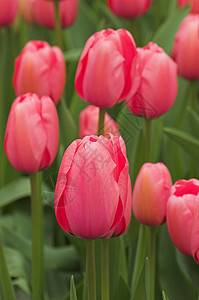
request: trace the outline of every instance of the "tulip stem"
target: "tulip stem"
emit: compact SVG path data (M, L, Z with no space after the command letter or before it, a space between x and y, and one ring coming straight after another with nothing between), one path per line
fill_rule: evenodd
M100 108L99 115L98 130L98 136L103 135L104 135L104 124L106 109L104 108Z
M32 296L32 300L39 300L43 299L43 295L44 293L43 289L44 283L44 277L43 254L43 210L41 193L42 175L41 171L39 172L30 174L31 189L31 193L32 197L31 198L32 220Z
M88 300L96 300L96 279L95 260L95 245L94 240L87 240L86 243L86 266L87 274L88 292Z
M140 224L139 232L138 241L137 247L135 260L134 269L132 280L131 289L131 300L135 299L135 295L137 287L140 277L145 261L147 245L147 241L146 236L147 235L146 230L146 226L145 226L142 224Z
M151 119L149 119L145 118L145 158L146 162L150 162L151 158Z
M109 239L102 239L101 242L101 290L102 300L109 300Z
M156 256L156 227L148 227L148 254L150 270L150 296L149 300L154 300L155 298L155 274Z
M16 298L12 284L9 274L7 266L2 244L1 237L0 238L0 284L3 296L3 299L16 300Z
M54 1L54 5L55 19L55 42L58 47L62 48L62 36L61 25L61 21L59 5L59 1Z
M198 112L198 81L196 80L194 81L192 81L191 86L192 91L191 104L193 110L197 112Z

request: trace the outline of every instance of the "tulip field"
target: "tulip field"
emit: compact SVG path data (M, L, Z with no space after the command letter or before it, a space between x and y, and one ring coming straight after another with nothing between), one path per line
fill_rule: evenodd
M0 0L0 300L199 300L199 0Z

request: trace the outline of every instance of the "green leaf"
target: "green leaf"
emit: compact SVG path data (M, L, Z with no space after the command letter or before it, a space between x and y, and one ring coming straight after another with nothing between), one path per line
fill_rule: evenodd
M30 188L30 184L29 177L23 177L16 179L4 186L0 189L0 208L2 208L22 198L30 196L31 193Z
M171 128L164 128L164 132L172 139L177 143L189 154L196 159L197 163L199 160L199 139L198 139L187 133L183 131Z
M71 62L78 61L78 60L80 57L82 50L82 48L77 48L79 49L72 49L65 52L64 53L64 57L66 62Z
M166 292L162 291L162 296L163 300L169 300L169 299L165 293Z
M187 109L189 120L191 128L191 130L194 136L198 138L199 140L199 115L195 112L197 111L193 110L189 105L187 108Z
M70 288L70 300L77 300L76 290L74 281L74 277L72 276L71 275Z
M121 300L121 299L125 300L129 300L130 298L130 290L124 278L120 273L119 275L119 279L117 287L115 296L113 299L116 300Z
M153 39L153 42L157 43L160 47L161 47L169 54L171 51L173 45L174 39L181 22L189 12L189 7L185 7L182 9L178 10L177 9L173 15L169 16L167 20L160 26Z

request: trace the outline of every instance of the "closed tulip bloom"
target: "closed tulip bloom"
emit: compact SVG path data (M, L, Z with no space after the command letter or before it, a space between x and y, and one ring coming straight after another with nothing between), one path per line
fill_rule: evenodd
M13 22L16 16L17 12L18 4L18 0L0 0L0 26L4 26L9 25Z
M197 0L178 0L178 3L179 7L182 7L188 4L191 4L191 12L194 13L199 13L199 1Z
M121 17L128 18L132 18L137 17L146 13L149 8L151 4L152 0L122 0L124 1L118 0L107 0L110 8L115 14Z
M55 20L54 7L53 1L41 0L34 0L34 3L35 17L38 23L43 26L49 28L53 29L55 24ZM59 2L60 13L61 23L63 28L71 26L74 22L76 18L77 14L78 6L78 0L63 0Z
M98 130L99 112L99 107L93 106L88 106L80 113L79 122L79 126L80 138L83 138L84 136L91 135L97 135ZM111 133L114 135L120 135L118 126L114 121L109 115L108 113L105 114L104 127L104 136L109 137L109 133Z
M199 79L199 61L198 57L199 49L199 14L190 14L183 20L177 33L175 39L172 52L172 57L176 62L178 66L178 74L187 79Z
M21 15L26 22L31 24L35 22L34 8L33 4L34 6L34 0L18 0L19 8L20 15Z
M36 94L29 93L20 96L13 102L8 119L5 136L5 140L4 145L6 154L13 167L22 172L27 172L29 173L38 171L49 167L55 158L58 149L59 131L59 127L58 118L55 106L52 100L48 96L43 96L40 100Z
M108 29L96 33L89 38L84 48L80 58L76 73L75 84L76 90L80 97L91 104L104 108L113 107L116 103L125 99L129 92L132 84L132 80L130 76L131 65L137 53L135 43L130 33L123 29L116 30Z
M26 45L20 54L15 61L15 67L13 81L14 87L17 95L23 94L28 92L35 93L40 97L44 95L48 96L56 103L59 101L63 92L66 76L66 68L63 54L58 46L51 47L47 42L39 41L29 41Z
M75 140L67 149L62 160L58 175L55 192L55 212L58 223L67 233L72 234L85 239L96 239L102 237L106 237L110 232L114 232L118 225L121 221L128 203L127 199L129 186L128 177L128 168L129 168L124 141L121 137L111 135L109 140L103 136L87 136L81 140Z
M165 113L170 109L174 102L177 94L178 85L177 78L177 65L164 51L164 50L154 43L150 42L148 45L143 48L137 48L138 54L132 66L132 71L131 75L134 80L132 78L132 86L131 91L126 99L126 103L129 109L133 114L146 117L147 118L154 118L159 116Z
M149 163L145 163L142 167L138 175L134 186L133 193L133 212L137 220L145 225L156 226L160 225L165 222L166 218L166 209L172 183L170 174L166 166L162 163L155 163L157 164Z
M199 207L199 180L193 179L188 180L180 180L176 182L173 186L171 190L171 194L168 201L167 206L167 223L169 234L172 240L175 245L183 254L193 256L198 263L199 261L199 217L198 211Z

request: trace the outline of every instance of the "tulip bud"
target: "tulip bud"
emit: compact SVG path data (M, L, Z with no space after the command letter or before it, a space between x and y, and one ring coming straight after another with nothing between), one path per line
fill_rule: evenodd
M75 140L67 149L62 160L58 175L55 192L55 213L59 224L67 233L72 234L85 239L95 239L108 236L108 234L114 232L121 221L125 213L127 216L126 208L128 204L129 177L128 172L129 165L126 155L126 149L122 137L110 135L110 140L103 136L87 136L81 140ZM122 229L121 231L125 230L125 225L121 225Z
M188 180L180 180L176 182L173 186L171 190L171 194L168 201L167 206L167 223L169 234L172 240L175 245L183 254L188 255L193 255L194 259L199 263L199 230L198 232L199 224L199 186L199 180L193 179Z
M17 95L23 94L28 92L35 93L40 97L44 95L48 96L56 103L60 100L62 93L63 93L66 75L66 68L63 54L59 48L55 46L51 48L47 42L39 41L29 41L26 45L19 56L15 59L15 67L13 81L14 88Z
M76 73L75 84L76 90L80 97L91 104L98 106L102 108L106 108L114 106L116 103L125 99L129 92L132 84L132 80L130 76L131 65L137 52L135 43L130 33L123 29L116 30L108 29L96 33L89 38L84 48L80 58Z
M179 7L182 7L188 4L191 4L191 13L199 13L199 1L197 0L178 0L178 3Z
M178 66L178 74L187 79L199 79L199 61L198 57L199 49L199 14L190 14L183 20L177 33L174 43L172 53L173 58L176 62Z
M170 189L172 185L171 177L169 172L166 166L162 163L158 163L154 164L150 163L145 163L142 167L138 175L134 186L133 195L133 212L137 220L142 223L148 225L152 226L156 226L160 225L165 222L166 218L166 207L167 203L170 193Z
M132 79L132 85L131 90L126 100L126 103L129 109L133 114L146 117L147 118L154 118L159 116L165 113L170 109L173 104L177 94L177 89L178 85L177 78L177 65L164 51L164 50L154 43L150 42L148 45L142 48L137 48L138 54L132 65L131 73Z
M53 1L41 0L34 0L34 3L35 17L38 23L43 26L53 29L54 27L55 22L54 7ZM78 0L64 0L62 1L57 1L61 3L59 3L60 13L61 23L63 28L71 26L74 22L76 18L77 14L78 6Z
M117 15L121 17L128 18L134 18L142 15L147 12L151 4L152 0L122 0L124 1L118 0L108 0L108 4L110 9Z
M6 26L11 24L14 20L16 16L17 12L18 3L17 0L0 0L0 26Z
M34 6L34 0L18 0L19 8L20 13L23 18L27 23L31 24L35 22L34 9L33 4Z
M21 95L13 102L8 119L5 136L5 140L4 145L6 154L13 167L22 172L36 172L50 166L55 158L58 149L59 133L59 125L57 113L54 103L48 96L43 96L40 100L37 95L28 93L30 94Z
M88 106L80 113L79 122L80 134L80 138L83 138L84 136L91 135L97 135L98 130L99 112L99 107L93 106ZM114 135L120 135L119 133L118 126L110 116L106 112L105 116L104 125L104 135L108 138L110 137L109 133L111 133Z

